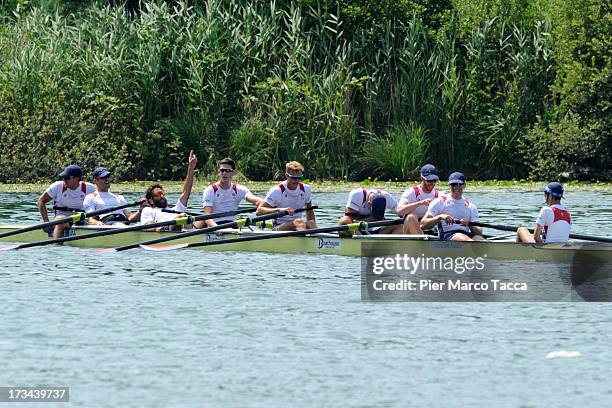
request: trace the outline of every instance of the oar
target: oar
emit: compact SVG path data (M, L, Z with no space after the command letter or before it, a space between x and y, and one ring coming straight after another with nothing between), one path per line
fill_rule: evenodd
M180 239L186 237L208 233L223 229L237 227L241 228L256 224L267 220L276 219L288 215L288 211L278 211L273 213L253 218L245 218L237 220L236 221L202 229L196 229L171 236L129 245L115 248L115 251L122 251L139 247L141 245L149 245ZM293 213L297 213L316 209L318 206L309 207L300 209L295 209Z
M11 245L0 246L0 251L12 249L21 249L65 242L70 241L81 240L123 233L133 231L143 230L165 226L190 224L196 221L202 221L208 219L235 215L255 211L257 207L249 208L225 212L209 214L202 214L196 217L179 217L172 220L157 223L145 224L141 224L128 227L104 230L84 235L79 235L64 237L58 239Z
M349 224L318 228L298 231L280 232L272 234L243 237L224 240L192 243L183 243L171 245L164 245L158 246L141 244L141 248L151 251L163 251L214 245L219 245L250 241L262 240L307 235L312 234L333 232L346 231L356 232L375 227L400 224L405 220L399 218L397 219L368 222L357 222Z
M162 211L162 212L175 214L184 214L193 216L197 216L202 215L202 212L199 213L190 211L179 211L167 208L163 208ZM257 209L255 208L254 208L250 211L254 211Z
M521 227L502 224L492 224L476 222L470 222L469 225L489 228L501 230L506 231L513 231L515 232ZM601 237L588 235L578 234L573 234L569 233L569 238L582 240L589 241L609 243L612 243L612 238ZM535 229L528 228L529 232L533 233Z
M0 238L2 238L27 232L57 225L67 223L72 224L84 221L88 218L126 208L131 206L140 205L142 201L137 201L135 202L100 210L94 211L89 213L79 212L75 213L68 217L35 225L7 232L0 234Z

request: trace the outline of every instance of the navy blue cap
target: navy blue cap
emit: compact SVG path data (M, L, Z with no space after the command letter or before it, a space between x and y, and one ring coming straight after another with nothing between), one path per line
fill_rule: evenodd
M82 169L77 165L69 165L60 173L58 177L61 179L66 179L72 177L77 177L81 178L82 176Z
M99 167L93 170L92 177L94 179L100 177L105 177L110 175L111 173L107 168L103 167Z
M387 204L386 199L383 195L376 194L371 197L371 213L372 217L376 220L380 220L384 219L384 212L385 214Z
M430 181L439 180L438 171L435 166L434 166L430 164L426 164L421 168L420 173L423 178L425 178L425 180Z
M451 184L461 184L465 183L465 175L459 172L453 172L449 177L448 182L449 186Z
M559 199L563 198L564 191L563 187L560 183L556 182L552 182L547 185L547 186L544 191L548 194L557 199Z

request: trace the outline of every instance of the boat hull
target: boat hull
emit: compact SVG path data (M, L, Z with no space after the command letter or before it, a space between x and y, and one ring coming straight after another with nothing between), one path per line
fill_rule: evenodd
M314 236L296 237L286 237L208 246L197 246L195 250L234 251L265 252L274 253L313 253L349 256L373 256L396 253L406 253L412 256L439 257L482 257L491 259L514 260L534 260L550 262L570 262L587 259L597 262L612 262L612 244L579 243L557 244L519 244L508 241L461 242L455 241L443 241L427 236L375 235L340 238L334 234L319 234ZM121 246L169 236L177 236L181 232L166 232L130 231L130 232L65 242L65 245L87 248L104 248ZM258 231L227 229L214 234L201 234L169 241L168 244L217 241L254 235L265 236L279 233L270 231ZM14 242L25 243L49 240L47 234L40 229L0 239L4 243ZM113 228L106 226L75 226L70 229L70 233L80 236ZM0 224L0 234L25 227L21 225Z

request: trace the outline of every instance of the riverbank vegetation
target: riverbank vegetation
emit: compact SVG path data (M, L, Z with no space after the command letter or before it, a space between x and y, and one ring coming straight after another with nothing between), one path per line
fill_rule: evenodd
M193 149L199 156L203 174L213 172L216 159L232 154L247 177L256 181L276 178L287 160L303 161L310 179L411 179L422 162L431 161L446 173L458 169L475 178L503 178L612 180L610 93L612 27L610 2L590 0L490 0L317 1L313 0L265 2L209 0L205 2L170 1L80 2L0 0L0 182L30 181L53 178L66 164L76 162L89 169L102 164L113 169L118 179L182 179L188 150Z

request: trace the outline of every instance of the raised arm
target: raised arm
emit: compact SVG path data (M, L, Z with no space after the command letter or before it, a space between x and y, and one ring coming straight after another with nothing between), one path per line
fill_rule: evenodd
M193 151L190 151L189 158L187 175L184 183L182 192L178 200L186 207L190 196L193 184L194 175L197 164L197 158Z

